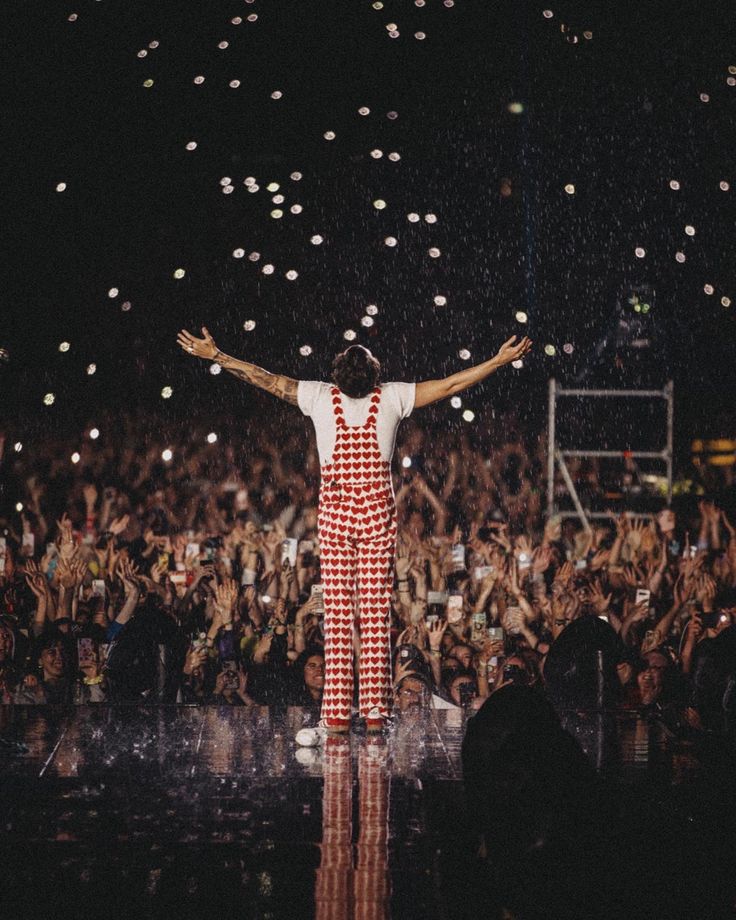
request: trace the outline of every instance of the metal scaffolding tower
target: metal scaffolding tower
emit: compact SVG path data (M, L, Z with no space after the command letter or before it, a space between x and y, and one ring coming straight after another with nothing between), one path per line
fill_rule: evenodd
M583 508L565 459L572 457L625 458L653 459L664 462L666 466L667 492L668 504L672 497L673 457L673 430L674 418L673 383L669 380L663 389L624 390L620 389L562 389L554 379L549 380L548 411L547 503L547 517L557 514L563 517L578 517L586 530L590 530L590 519L608 518L609 514L605 512L592 512ZM663 401L666 414L666 444L660 451L650 451L630 449L622 450L584 450L558 446L556 434L557 399L570 397L587 398L639 398ZM576 511L560 511L556 509L554 489L556 464L560 471Z

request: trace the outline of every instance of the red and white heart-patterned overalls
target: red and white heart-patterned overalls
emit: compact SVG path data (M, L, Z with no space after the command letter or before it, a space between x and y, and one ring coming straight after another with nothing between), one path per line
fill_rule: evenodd
M353 634L356 606L360 625L359 712L364 717L376 709L383 718L389 713L391 683L389 618L396 533L396 514L390 464L381 457L376 424L381 395L381 388L374 389L366 422L361 426L347 426L343 413L340 389L331 389L336 428L336 441L331 462L322 465L319 511L320 564L324 588L325 680L321 718L330 721L346 721L350 719L353 688Z

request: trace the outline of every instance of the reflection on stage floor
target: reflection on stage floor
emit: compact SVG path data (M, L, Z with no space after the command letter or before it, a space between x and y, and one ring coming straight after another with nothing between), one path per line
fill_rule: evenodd
M424 717L402 716L384 738L331 738L317 748L298 748L293 738L311 717L302 709L90 706L86 707L10 707L0 710L1 761L0 816L3 829L4 903L1 916L7 920L45 915L61 894L72 899L75 916L210 916L219 920L230 918L431 918L468 916L452 877L460 864L472 867L475 842L467 828L462 785L461 748L466 715L459 710L439 711ZM655 781L667 789L698 769L687 749L674 749L648 724L629 714L606 726L601 717L577 718L577 730L588 757L620 782Z

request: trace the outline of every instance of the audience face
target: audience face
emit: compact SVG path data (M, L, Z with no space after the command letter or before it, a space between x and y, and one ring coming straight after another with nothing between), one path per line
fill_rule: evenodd
M39 665L43 672L43 681L55 682L59 680L64 676L66 668L63 647L60 640L49 647L43 649L39 658Z
M638 673L637 682L642 704L647 705L657 701L662 696L664 675L668 668L670 663L666 655L653 650L644 656L645 667Z
M320 655L311 655L304 664L304 681L307 688L313 696L321 696L324 687L325 673L325 666L324 657Z
M426 685L420 680L410 676L403 679L397 689L395 702L399 711L404 712L411 710L423 708L428 696Z

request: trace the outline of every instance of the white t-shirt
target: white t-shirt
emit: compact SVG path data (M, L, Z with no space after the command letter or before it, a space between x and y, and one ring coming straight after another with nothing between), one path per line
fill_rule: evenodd
M311 417L315 428L319 456L321 465L331 462L336 436L334 409L332 402L332 384L318 381L299 381L297 394L298 404L304 415ZM378 442L382 458L389 463L392 458L398 424L412 412L415 399L415 383L387 383L381 385L381 397L376 423ZM366 422L373 392L360 399L354 399L341 394L343 413L347 426L362 426Z

